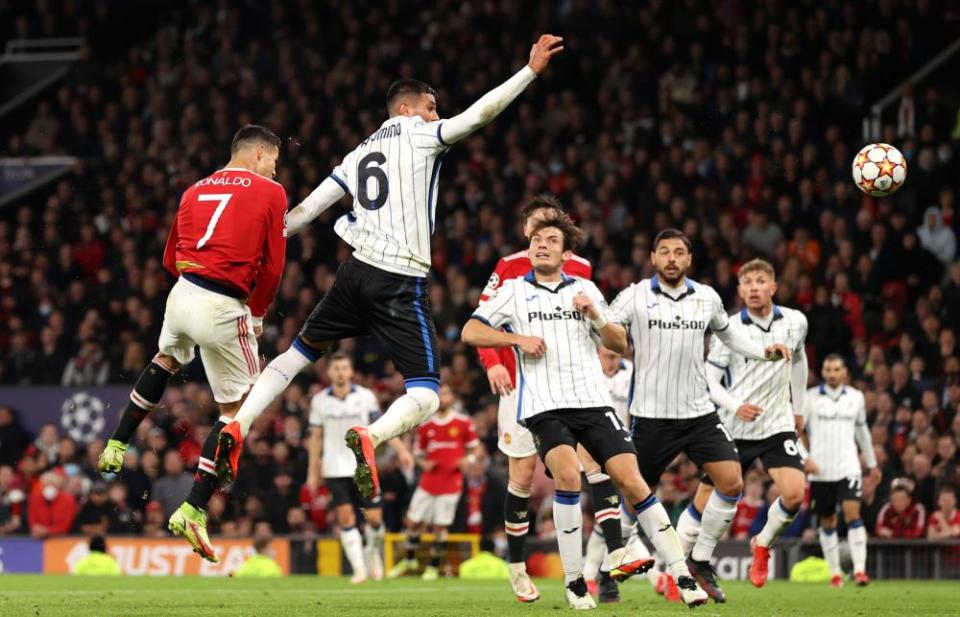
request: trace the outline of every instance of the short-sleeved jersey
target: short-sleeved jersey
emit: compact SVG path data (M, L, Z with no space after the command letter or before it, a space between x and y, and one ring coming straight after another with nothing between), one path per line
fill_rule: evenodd
M454 412L450 412L444 416L435 415L422 424L417 431L416 451L428 460L436 463L432 469L423 471L419 486L425 491L433 495L459 494L463 487L463 475L459 467L460 460L467 455L467 450L474 447L480 443L473 424L469 417Z
M574 297L581 292L592 298L598 310L610 320L612 316L602 294L590 280L564 275L555 288L538 282L532 270L526 277L506 280L489 300L480 304L472 316L495 328L502 328L521 335L539 337L544 340L547 350L543 357L535 358L516 350L518 364L517 405L518 421L546 411L603 407L613 407L606 387L597 349L599 336L588 319L574 308Z
M702 416L715 411L709 395L704 364L706 330L722 331L729 327L729 320L719 296L711 287L685 279L683 289L674 298L661 288L657 276L632 285L620 293L611 307L614 318L628 328L634 350L634 378L629 412L634 416L658 419L688 419Z
M499 259L495 269L481 295L481 302L488 300L499 288L504 281L525 276L533 269L527 251L520 251ZM483 365L487 370L500 363L509 371L514 388L517 383L516 376L516 356L512 348L478 348L478 354ZM563 263L563 272L568 275L588 279L592 278L592 267L589 261L574 254L570 259Z
M331 175L353 198L353 210L336 221L334 229L339 236L354 248L354 256L362 261L394 273L422 277L428 274L431 264L431 236L434 230L438 179L443 157L448 147L440 136L441 121L427 123L418 116L395 116L386 120L381 127L347 154Z
M612 400L614 409L624 426L630 426L629 401L630 390L633 378L633 364L628 360L622 359L619 366L619 370L612 375L608 375L604 374L605 381Z
M829 390L823 385L808 390L805 400L805 430L810 444L809 455L819 469L818 473L810 476L811 481L836 481L855 476L860 477L862 472L855 435L857 427L866 424L865 400L861 391L845 385L835 392Z
M728 392L738 400L761 407L765 412L753 422L746 422L736 417L736 413L722 408L717 411L734 439L749 440L765 439L775 434L793 431L795 427L794 413L801 414L802 410L793 408L791 393L791 361L784 359L777 361L759 361L747 358L733 351L715 336L711 341L707 362L725 371L724 384ZM730 316L730 329L741 331L758 342L765 348L776 343L781 343L796 353L802 352L807 331L807 319L799 311L774 305L772 319L767 328L753 319L746 308Z
M278 286L283 272L286 245L284 221L287 205L286 193L281 185L246 169L224 168L193 184L184 192L167 240L163 260L165 268L175 275L191 273L219 283L249 297L248 304L254 317L264 316Z
M379 413L380 409L376 396L372 391L362 386L352 385L346 397L341 399L334 392L332 387L324 389L312 398L309 419L310 426L323 429L322 456L322 469L324 478L335 478L352 477L356 468L356 458L346 445L344 437L351 427L370 425L372 415Z

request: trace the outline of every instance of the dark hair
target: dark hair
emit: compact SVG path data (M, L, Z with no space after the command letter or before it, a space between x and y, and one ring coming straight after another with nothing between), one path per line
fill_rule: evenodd
M563 207L557 198L551 195L540 195L532 198L527 201L521 206L519 214L521 220L525 222L532 216L535 211L542 209L550 209L554 210L559 214L565 213Z
M265 127L251 124L243 126L235 133L231 146L231 154L234 154L244 147L255 144L261 144L278 148L279 149L281 141L277 135Z
M656 235L653 244L653 251L656 252L661 241L678 238L682 240L687 250L692 253L692 243L682 231L674 228L669 228L663 230Z
M843 356L837 353L830 353L824 358L823 362L824 366L827 362L834 361L839 361L846 368L845 358L844 360Z
M412 79L401 79L392 83L388 90L386 100L387 110L391 109L396 99L402 96L418 94L430 94L436 96L436 92L433 88L423 81Z
M89 550L95 552L107 553L106 544L105 540L102 536L96 535L98 536L92 536L89 541Z
M338 351L328 356L328 365L336 361L344 360L350 362L351 366L353 365L352 359L349 355L342 351Z
M565 214L560 215L548 218L537 223L531 231L531 238L540 231L546 228L556 228L560 230L563 236L563 250L576 250L580 245L583 233L581 229L576 226L571 218Z

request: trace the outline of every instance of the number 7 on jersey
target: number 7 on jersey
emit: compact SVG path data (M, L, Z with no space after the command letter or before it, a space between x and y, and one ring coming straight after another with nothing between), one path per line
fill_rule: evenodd
M200 249L206 244L212 235L219 220L222 214L233 195L231 194L207 194L203 195L197 195L197 202L218 201L219 203L214 211L204 234L198 242L196 248Z

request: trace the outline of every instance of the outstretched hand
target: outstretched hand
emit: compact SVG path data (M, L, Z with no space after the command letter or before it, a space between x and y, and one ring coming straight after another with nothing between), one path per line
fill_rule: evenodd
M563 38L549 34L543 34L531 48L528 65L533 71L539 75L547 66L551 58L565 48L561 45Z

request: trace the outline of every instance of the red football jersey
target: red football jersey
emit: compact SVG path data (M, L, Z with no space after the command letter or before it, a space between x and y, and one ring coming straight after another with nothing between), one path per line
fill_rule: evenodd
M480 443L471 420L466 416L452 412L444 417L434 416L418 427L417 449L426 459L434 462L435 466L421 475L420 487L428 493L435 495L456 494L461 492L463 487L463 475L457 463L467 455L467 450Z
M944 511L940 510L935 511L929 518L929 528L936 532L942 532L956 526L960 526L960 509L954 511L952 516L948 516ZM954 537L960 537L955 535Z
M504 281L525 276L532 270L532 265L529 259L527 251L521 251L500 259L495 269L481 295L481 302L487 300L492 292L496 291ZM501 348L478 348L478 354L482 363L487 370L496 365L501 364L505 366L510 374L512 383L516 387L516 358L512 347ZM592 278L592 266L589 261L576 255L563 264L563 272L569 275L588 279Z
M263 317L278 287L283 270L285 255L284 219L287 207L286 195L282 185L246 169L225 168L195 183L184 192L168 238L163 260L164 265L173 275L189 272L232 288L248 296L247 302L254 317Z

